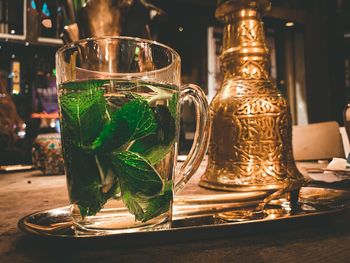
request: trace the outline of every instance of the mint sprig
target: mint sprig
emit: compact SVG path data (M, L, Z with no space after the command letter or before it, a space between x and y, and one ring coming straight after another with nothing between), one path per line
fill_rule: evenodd
M171 180L164 183L164 188L162 192L158 195L150 199L138 196L136 196L130 192L124 187L124 192L122 196L124 203L128 209L130 213L134 215L136 220L140 221L145 222L162 214L163 213L167 212L170 208L171 201L173 200L173 184L172 180Z
M135 215L136 220L145 222L169 210L172 197L172 181L164 181L153 166L159 163L170 150L175 139L177 104L178 95L173 95L169 107L163 106L150 107L148 103L142 96L132 95L130 100L120 108L110 113L107 108L103 92L100 88L108 81L95 80L84 83L70 83L65 86L69 91L61 96L60 100L62 113L62 128L68 179L69 192L73 203L77 204L83 217L93 215L100 211L110 197L121 197L125 205L131 213ZM71 94L69 90L78 91Z
M173 119L177 119L177 110L179 109L177 109L179 97L179 93L174 93L172 96L172 97L169 103L169 110L173 118Z
M105 124L100 134L92 144L92 149L95 151L108 151L119 148L124 144L148 135L154 133L157 127L153 112L146 100L138 98L130 101L121 108L113 113L111 117L111 121Z
M173 186L173 182L170 180L165 183L164 186L163 194L159 195L160 196L155 197L148 201L148 204L143 215L142 219L143 223L155 217L160 215L165 212L169 210L171 201L173 200L173 190L172 192Z
M63 125L65 126L65 132L70 134L73 137L76 144L81 146L90 144L98 135L104 123L104 116L106 109L105 101L103 95L103 91L99 90L91 91L93 90L86 90L75 93L68 93L61 96L60 101Z
M144 213L143 209L135 197L132 193L126 190L125 190L122 195L122 199L125 205L128 209L130 213L132 213L135 217L136 220L141 221L142 221L144 217Z
M176 127L175 120L169 110L166 106L159 105L154 108L155 117L156 115L157 128L156 133L140 139L135 141L130 148L129 150L140 154L144 157L153 165L159 163L166 155L170 150L173 145L175 139L175 135Z
M71 139L66 134L63 141L65 152L65 157L67 178L70 195L71 203L78 205L82 217L96 214L103 206L111 195L102 191L102 188L98 170L95 161L94 156L91 154L83 151L69 140Z
M119 177L122 182L121 187L127 186L127 191L134 195L140 195L144 196L149 197L153 196L157 194L162 190L163 184L162 179L158 173L150 163L144 158L138 154L128 151L121 151L123 152L111 153L111 161L112 167Z

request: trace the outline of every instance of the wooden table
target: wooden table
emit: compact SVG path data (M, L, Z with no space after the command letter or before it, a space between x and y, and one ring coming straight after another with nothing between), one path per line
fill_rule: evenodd
M350 212L345 212L336 216L330 221L313 223L300 227L285 228L275 231L270 229L242 234L237 233L225 238L201 240L202 241L136 246L124 246L109 244L105 246L88 247L76 246L64 246L46 242L23 233L17 228L17 221L24 216L36 211L68 205L67 192L65 182L65 176L44 176L38 171L31 171L18 173L0 174L0 207L1 211L0 232L0 262L151 262L285 262L350 262ZM193 186L198 179L198 173L192 181ZM203 168L199 172L203 172Z

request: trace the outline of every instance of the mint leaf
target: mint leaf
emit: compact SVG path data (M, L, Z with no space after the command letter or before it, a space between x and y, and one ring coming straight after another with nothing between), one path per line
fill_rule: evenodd
M80 146L90 144L98 135L103 125L106 108L103 91L97 90L86 90L79 92L62 94L60 98L61 111L62 115L62 122L65 128L65 133L69 133L73 137L76 144ZM82 83L81 86L85 86Z
M165 157L165 156L170 150L173 145L174 140L176 135L176 127L175 120L172 116L171 113L167 107L162 105L159 105L154 108L154 113L156 117L157 127L156 134L153 134L135 141L130 148L130 151L138 153L148 160L152 165L156 164Z
M179 93L177 92L173 94L171 99L169 103L169 109L172 116L176 121L177 117L177 107L178 105Z
M173 199L173 190L172 192L173 185L173 181L171 180L164 183L164 188L161 194L157 196L150 199L141 197L135 197L135 195L128 191L126 185L122 184L123 191L122 196L123 201L126 207L128 208L129 212L135 215L135 220L145 222L162 214L169 211L171 203ZM140 203L147 207L143 209Z
M153 133L156 132L157 124L152 111L146 100L139 98L135 98L127 103L121 108L113 113L111 117L111 121L104 126L100 134L92 144L92 149L97 150L111 150L119 148L126 143L136 139L138 139Z
M111 182L107 185L105 184L106 182L101 183L96 165L92 156L90 155L86 155L81 152L79 152L80 157L76 156L72 161L76 164L73 165L80 165L80 167L70 167L70 171L71 175L67 176L68 177L71 196L71 201L78 205L80 212L82 217L94 215L101 210L108 199L120 193L119 181L118 181L117 177L113 177Z
M129 150L133 152L137 153L141 155L150 162L151 166L159 163L166 155L170 150L172 145L163 145L158 143L157 136L155 135L151 135L136 141L135 142L131 147Z
M149 203L145 209L145 210L144 214L142 218L142 222L145 222L166 212L169 211L171 202L173 199L173 193L172 189L173 187L173 183L170 179L170 181L167 181L164 185L164 189L163 194L153 198L147 202Z
M129 192L134 195L138 195L142 196L149 197L153 196L157 194L161 191L163 187L163 183L161 177L148 161L138 154L128 151L124 151L122 152L115 152L111 154L111 159L112 167L118 175L121 182L121 187L126 186ZM122 192L126 189L121 188Z
M109 82L109 80L96 79L92 79L87 81L82 82L76 81L78 82L70 82L64 83L64 89L68 90L72 90L81 91L86 90L95 91L99 88L100 88L105 84Z
M106 202L108 198L107 199L101 191L101 186L98 181L94 181L87 184L80 185L78 193L79 197L76 198L77 200L76 204L78 205L80 212L80 213L82 217L95 215L95 214L101 210L103 206Z
M124 191L122 195L122 199L126 207L128 208L129 212L135 215L135 219L141 222L144 216L144 212L141 206L130 192L126 190L127 191Z
M76 146L66 134L63 140L65 152L65 157L67 178L71 202L78 205L82 217L94 215L101 209L108 199L108 194L103 193L99 175L94 156L91 154L85 152Z
M135 153L127 151L111 153L111 161L113 169L118 173L121 189L122 199L129 212L135 215L135 219L142 222L144 217L144 212L140 203L144 204L148 204L148 200L153 196L160 193L163 187L163 182L157 171L149 164L149 162L139 155ZM151 211L147 217L151 216L154 213Z

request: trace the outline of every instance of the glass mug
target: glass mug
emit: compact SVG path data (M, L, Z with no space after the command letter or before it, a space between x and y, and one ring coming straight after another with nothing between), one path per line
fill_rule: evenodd
M199 87L191 84L180 87L180 57L175 51L164 45L152 41L128 37L103 37L105 38L87 39L64 46L56 52L57 81L61 120L62 143L67 179L67 184L74 224L82 229L95 230L137 231L169 228L171 221L173 194L182 188L198 168L207 150L210 126L206 96ZM193 145L187 158L179 170L176 170L177 150L180 118L179 105L185 99L191 99L196 107L196 131ZM174 184L175 173L177 180Z

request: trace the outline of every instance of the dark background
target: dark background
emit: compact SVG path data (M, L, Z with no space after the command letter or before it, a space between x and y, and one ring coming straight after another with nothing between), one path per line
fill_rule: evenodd
M343 126L343 110L350 97L350 1L342 0L272 0L272 9L263 19L266 29L266 33L274 43L274 51L276 55L275 65L277 73L275 77L276 85L287 97L291 105L292 114L296 116L297 100L293 91L298 81L291 81L287 78L298 79L301 75L308 122L310 123L334 120ZM54 75L54 55L57 49L62 45L58 39L63 27L67 22L60 8L61 1L47 0L39 0L42 8L46 2L53 25L51 29L44 28L40 22L47 18L47 12L33 9L33 1L27 0L26 16L27 26L23 28L23 0L0 0L0 4L8 3L8 19L9 27L6 32L11 35L11 29L15 31L14 36L23 34L26 28L27 33L24 39L14 39L8 35L0 34L0 71L3 75L8 76L6 89L11 93L11 85L12 81L11 68L12 61L21 61L21 89L19 94L13 94L12 97L17 107L17 111L24 122L31 122L31 113L43 110L35 104L36 89L45 88L49 81ZM222 24L215 19L216 0L150 0L150 2L164 10L168 14L160 20L151 24L153 33L157 40L170 46L180 53L182 60L182 75L184 83L190 82L200 85L206 93L208 89L208 48L207 31L208 27L222 28ZM193 116L185 112L184 122L189 131L194 130ZM284 25L289 21L294 22L294 27L288 27ZM0 31L4 16L0 17ZM298 124L297 118L293 117L294 124ZM137 16L131 22L138 23ZM190 114L192 110L190 106L187 110ZM51 40L41 39L40 37L50 38ZM297 43L296 38L303 39Z

